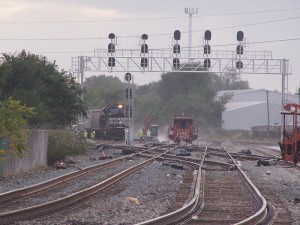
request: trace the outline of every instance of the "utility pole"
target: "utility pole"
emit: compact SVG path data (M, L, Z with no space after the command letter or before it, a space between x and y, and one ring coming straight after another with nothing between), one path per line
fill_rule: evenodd
M266 90L267 104L267 117L268 129L269 131L270 124L270 120L269 105L269 92L270 91Z
M192 60L191 58L191 54L192 38L192 15L194 14L198 14L198 8L185 8L185 14L188 14L189 16L189 47L188 47L189 49L188 54L189 62L193 61Z

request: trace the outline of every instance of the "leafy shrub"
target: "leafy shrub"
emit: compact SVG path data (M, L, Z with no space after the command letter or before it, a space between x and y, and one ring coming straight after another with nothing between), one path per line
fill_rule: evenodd
M80 135L76 135L73 131L69 131L65 130L63 131L59 130L61 131L55 131L53 132L49 135L48 146L47 161L48 165L52 165L58 161L65 160L67 156L74 155L84 154L86 152L87 148L87 144L86 140L81 137Z

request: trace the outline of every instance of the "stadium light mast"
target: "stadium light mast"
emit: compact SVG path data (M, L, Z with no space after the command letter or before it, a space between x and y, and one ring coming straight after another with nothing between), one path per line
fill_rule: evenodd
M198 8L185 8L185 14L188 14L189 16L189 46L188 57L190 62L192 61L191 58L191 54L192 38L192 15L194 14L198 14Z

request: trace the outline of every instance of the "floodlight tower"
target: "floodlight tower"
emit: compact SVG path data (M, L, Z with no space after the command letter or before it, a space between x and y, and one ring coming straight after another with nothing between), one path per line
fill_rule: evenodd
M191 53L192 37L192 15L194 14L198 14L198 8L185 8L185 14L188 14L189 16L189 48L188 55L189 61L193 61L191 59Z

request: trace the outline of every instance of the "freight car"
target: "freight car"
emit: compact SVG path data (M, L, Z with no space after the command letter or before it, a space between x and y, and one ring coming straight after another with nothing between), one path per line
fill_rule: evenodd
M198 138L198 129L195 121L195 117L183 114L181 115L176 115L171 118L171 122L169 127L168 130L169 139L173 140L175 144L176 143L180 143L182 141L187 143L191 143Z
M85 128L88 132L95 131L96 133L96 138L98 139L125 140L125 129L128 128L128 119L125 115L126 107L122 104L116 104L114 105L105 107L102 109L91 110L89 120L85 124Z

